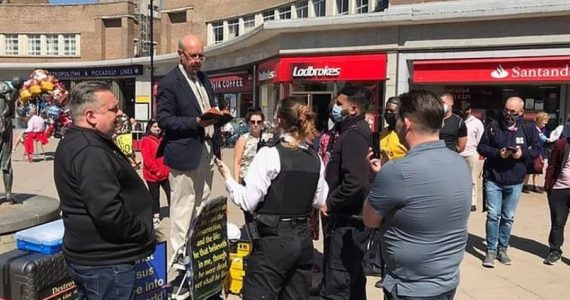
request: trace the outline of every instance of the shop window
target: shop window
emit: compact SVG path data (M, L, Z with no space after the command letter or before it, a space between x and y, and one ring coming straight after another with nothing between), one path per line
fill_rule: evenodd
M243 17L244 23L244 33L245 33L249 32L255 28L255 17L254 15L250 15L250 16Z
M37 56L41 55L41 35L28 35L28 44L27 55L33 56Z
M269 11L265 11L262 13L264 22L272 20L275 20L275 11L273 10L267 10Z
M368 13L369 7L369 0L356 0L356 13L360 14L364 13Z
M308 16L308 0L303 0L305 1L298 1L296 4L297 19L298 18L307 18Z
M59 54L59 36L55 34L47 34L46 36L45 34L47 50L46 51L46 55L54 56Z
M18 39L18 35L16 34L6 34L5 37L5 47L4 51L5 55L18 55L19 49Z
M349 0L336 0L337 8L337 15L344 15L348 14L349 10Z
M235 20L229 20L228 23L228 39L231 39L237 37L239 34L239 23L238 19L233 19Z
M186 11L182 11L180 12L174 12L168 13L169 18L171 23L173 24L178 23L185 23L187 22L187 18Z
M279 18L282 19L291 19L291 6L287 6L279 8Z
M216 44L220 43L224 40L223 29L223 24L222 22L218 22L216 23L212 23L213 32L214 38L214 44Z
M313 0L313 5L316 17L321 17L326 15L326 0Z

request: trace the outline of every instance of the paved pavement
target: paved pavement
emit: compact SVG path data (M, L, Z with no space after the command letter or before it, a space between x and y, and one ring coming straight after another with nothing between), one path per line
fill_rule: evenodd
M513 266L504 266L497 263L496 269L485 269L480 265L484 255L483 248L485 214L478 212L472 213L469 222L469 242L461 268L461 280L456 299L570 299L570 258L565 258L555 266L546 266L541 262L548 251L548 233L550 225L548 205L545 194L523 194L518 208L509 252L513 260ZM13 163L15 174L14 191L22 193L34 193L57 198L57 194L53 181L52 156L58 140L52 139L45 149L48 159L30 163L23 159L23 147L19 146L13 157ZM377 278L370 277L367 286L368 299L381 299L381 291L373 287ZM230 203L229 220L236 224L243 224L242 214L234 205ZM221 178L216 173L214 181L213 195L225 195L224 187ZM233 156L232 150L224 150L224 161L230 162ZM161 224L161 232L168 232L168 217ZM322 251L322 241L317 241L314 246L318 251ZM570 250L567 244L562 250ZM229 299L240 299L236 295ZM433 176L437 176L436 170ZM567 228L566 233L569 237Z

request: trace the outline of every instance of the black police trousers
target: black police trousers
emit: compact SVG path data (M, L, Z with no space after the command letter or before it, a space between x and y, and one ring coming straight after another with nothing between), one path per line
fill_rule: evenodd
M303 222L296 219L288 221L279 221L276 227L271 228L263 224L257 225L260 237L254 244L254 249L247 262L242 299L246 300L275 299L293 299L297 300L308 299L312 280L313 250L313 245L307 220L305 217Z
M349 220L345 219L339 220L331 216L329 226L329 231L325 236L326 249L324 256L323 285L320 292L320 299L329 300L339 300L343 299L358 300L366 300L366 278L363 266L363 260L366 249L366 245L369 234L365 229L362 221L351 219Z

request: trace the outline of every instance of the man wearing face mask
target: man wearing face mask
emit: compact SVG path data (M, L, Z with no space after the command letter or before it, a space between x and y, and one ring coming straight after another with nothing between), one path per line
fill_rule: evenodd
M536 131L529 128L522 120L524 109L524 101L518 97L511 97L506 101L502 118L497 121L492 121L486 126L485 131L477 149L482 156L486 157L483 172L487 212L486 227L486 241L487 253L483 263L484 267L493 268L495 259L506 265L513 263L507 253L515 212L522 190L523 183L526 173L526 160L537 158L538 138Z
M369 188L370 171L368 165L367 155L371 137L371 133L368 123L363 118L372 97L371 92L362 87L348 86L340 90L331 112L331 117L335 123L339 133L330 155L330 160L326 167L326 180L330 188L325 206L320 210L330 217L325 235L324 272L323 284L320 294L320 299L366 299L366 281L362 261L366 248L367 234L364 229L361 214L363 204Z
M471 211L476 211L476 207L478 196L478 184L481 170L480 165L479 154L477 151L477 147L484 131L484 125L480 120L471 114L471 103L464 101L460 102L461 115L467 127L467 142L464 151L460 153L460 156L464 157L471 171L472 185L472 202Z
M439 134L440 134L440 139L445 141L446 145L450 150L458 152L463 152L465 148L467 140L467 128L463 119L459 116L453 113L453 109L454 101L453 95L449 93L443 93L440 97L441 102L443 106L445 115L444 116L443 124Z
M388 126L382 130L380 137L380 146L383 162L387 161L401 158L405 156L407 152L407 148L401 143L396 132L395 131L396 117L400 104L400 99L397 97L390 97L386 103L386 108L384 118Z

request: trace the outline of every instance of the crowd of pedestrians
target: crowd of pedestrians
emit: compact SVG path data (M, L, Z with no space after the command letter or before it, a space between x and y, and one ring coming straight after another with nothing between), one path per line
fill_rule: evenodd
M554 264L561 258L564 229L570 207L570 123L557 129L549 138L546 134L547 114L537 114L534 125L524 121L524 101L517 97L507 98L501 116L483 125L468 102L455 103L453 95L446 93L439 96L427 91L413 91L387 100L382 120L385 125L376 139L365 117L373 97L366 87L348 85L342 88L331 102L329 125L320 133L316 131L314 110L297 97L287 97L279 101L272 120L276 124L273 136L263 133L266 116L254 109L245 116L250 130L237 141L232 169L221 161L221 130L215 120L201 120L201 114L217 106L207 75L200 70L204 58L204 45L196 35L187 35L178 44L179 64L159 82L157 97L157 118L149 121L141 144L143 179L138 175L129 159L112 140L122 125L136 127L121 111L110 87L104 83L87 81L77 85L71 90L70 109L73 125L57 148L54 165L54 178L60 198L65 231L63 250L81 299L130 299L134 297L135 261L151 254L155 245L154 228L160 221L160 188L164 189L170 208L170 241L175 254L173 262L183 273L188 230L200 204L210 197L215 168L222 174L231 201L244 211L256 233L252 237L253 251L248 259L242 293L243 299L308 299L310 293L324 299L367 299L364 259L372 243L380 244L378 252L381 279L375 285L383 289L384 299L453 299L459 283L459 266L463 258L468 236L467 225L470 212L477 210L477 198L481 193L486 211L486 255L481 265L491 268L498 262L510 266L509 242L516 210L528 174L542 174L544 159L549 158L545 181L552 222L545 264ZM320 219L323 227L324 247L321 284L312 288L313 254L314 220ZM175 279L177 294L185 298L189 289ZM434 177L434 170L445 170ZM552 152L545 151L552 142ZM536 191L535 177L530 176Z

